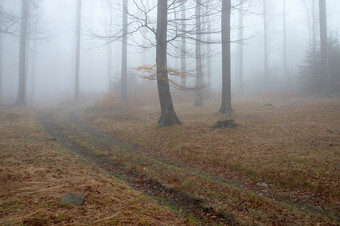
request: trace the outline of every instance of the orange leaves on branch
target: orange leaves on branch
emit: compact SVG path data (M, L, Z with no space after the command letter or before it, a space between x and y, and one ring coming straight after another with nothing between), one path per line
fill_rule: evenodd
M133 68L136 72L136 75L140 78L150 80L162 80L166 81L174 88L182 90L191 90L205 88L203 87L197 88L184 87L178 83L175 79L170 79L166 77L162 77L157 75L157 65L143 65ZM168 67L164 68L162 67L158 67L158 69L162 70L166 70L168 75L175 78L176 77L180 78L186 76L186 77L189 75L190 71L182 72L181 71L174 68Z

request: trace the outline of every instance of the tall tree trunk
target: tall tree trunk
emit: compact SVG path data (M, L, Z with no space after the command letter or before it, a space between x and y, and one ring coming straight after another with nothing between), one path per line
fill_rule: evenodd
M112 43L110 42L107 45L107 74L108 83L107 85L108 93L110 93L111 89L112 70ZM110 23L109 28L110 36L112 36L113 17L112 12L110 12ZM111 40L107 40L109 41Z
M168 77L167 62L167 16L168 8L166 0L158 0L157 13L157 31L156 40L157 44L156 49L156 54L157 76L157 81L158 91L161 109L161 116L158 122L159 126L163 127L164 126L170 126L176 124L180 124L180 123L174 110L170 90Z
M26 92L26 59L27 41L28 21L29 1L27 0L22 0L21 13L22 20L21 25L20 39L19 56L19 74L18 93L16 103L16 105L20 106L24 106L25 104Z
M222 100L220 110L220 112L226 114L227 117L230 117L232 112L231 103L231 61L230 38L230 28L231 6L231 0L222 0L222 13L221 17L222 37Z
M79 98L80 92L79 86L80 78L79 80L80 73L79 75L80 69L80 50L81 32L81 10L82 4L81 0L77 0L76 17L76 54L75 73L75 81L74 94L75 102L77 103L79 102Z
M317 28L316 23L316 19L315 4L315 0L312 0L312 43L313 59L315 62L316 58L315 60L316 53L315 55L316 51L316 26Z
M31 63L32 67L31 72L31 98L34 98L35 92L35 85L36 69L36 55L37 45L37 41L35 40L33 40L32 49L32 58Z
M208 18L208 22L209 21L207 27L208 25L207 32L208 32L207 37L208 44L207 45L207 84L211 87L212 78L211 65L212 65L211 58L212 53L211 46L211 24L209 20Z
M195 106L201 106L203 105L203 101L202 82L203 77L202 68L202 62L201 45L201 41L202 37L201 32L201 0L196 0L196 13L195 11L196 17L196 43L195 47L196 57L196 95Z
M320 34L321 54L322 70L324 78L324 92L329 92L330 84L330 75L329 71L328 54L327 25L327 15L326 4L326 0L319 0L320 20Z
M2 95L3 79L3 35L1 31L0 34L0 104L1 102ZM0 1L0 14L3 15L3 1ZM3 28L3 23L4 22L0 21L0 30L4 29Z
M182 87L186 87L186 39L185 35L181 37L181 71L182 75L181 80L181 85ZM186 19L185 4L186 0L183 0L181 3L181 26L182 32L185 32L186 30Z
M244 51L243 42L244 36L243 17L243 2L241 2L239 13L238 34L239 43L238 44L238 76L239 82L238 80L239 89L239 93L242 94L243 92L243 75Z
M263 12L264 36L264 72L265 86L266 89L268 85L268 41L267 24L267 4L266 0L263 0Z
M112 46L110 42L107 46L107 59L108 63L107 61L108 71L106 72L108 72L107 76L108 80L108 90L109 94L111 90L111 86L112 70Z
M286 79L287 82L288 80L288 75L287 58L287 40L286 23L286 0L283 0L283 67L284 75Z
M128 5L127 0L123 0L123 32L122 37L123 35L122 42L122 55L121 82L121 100L122 102L126 102L127 100L127 43L128 23L128 15L127 13L128 9Z

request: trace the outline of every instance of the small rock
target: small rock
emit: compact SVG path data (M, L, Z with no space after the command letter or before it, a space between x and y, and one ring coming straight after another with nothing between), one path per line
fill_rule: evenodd
M66 193L62 200L62 204L67 205L82 205L84 202L84 196L83 196L79 194L70 193Z
M267 107L271 107L274 106L270 103L265 103L265 106Z
M255 185L263 187L268 187L268 184L263 182L259 182Z
M327 128L327 130L328 132L333 134L334 132L329 128Z
M262 190L263 193L268 193L270 191L268 190Z

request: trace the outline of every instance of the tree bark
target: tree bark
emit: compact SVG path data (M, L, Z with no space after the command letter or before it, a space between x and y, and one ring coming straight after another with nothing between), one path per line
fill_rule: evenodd
M321 52L321 56L322 70L324 78L324 92L329 92L330 82L329 64L328 59L328 49L327 30L327 19L326 0L319 0L320 20L320 36Z
M203 101L202 82L203 76L202 69L201 46L201 42L200 42L202 37L201 32L201 0L196 0L196 13L195 11L196 17L196 43L195 47L196 57L196 95L195 106L197 106L201 107L203 105Z
M158 91L161 109L161 116L158 122L159 126L163 127L164 126L169 126L177 124L181 124L180 123L174 110L170 90L168 77L167 62L167 12L168 10L167 1L163 0L158 0L157 13L157 31L156 40L157 44L156 51L157 78Z
M181 71L182 75L181 80L181 85L182 87L186 87L186 38L184 34L181 38ZM182 32L185 32L186 30L186 23L185 18L186 20L185 4L186 0L183 0L181 3L181 26Z
M128 14L127 16L128 5L127 0L123 0L123 21L122 48L122 55L121 82L121 100L122 102L126 102L127 100L127 43L128 23Z
M231 62L230 39L230 27L231 5L231 0L222 0L222 13L221 17L222 37L222 101L221 103L220 112L226 114L227 117L230 117L232 112L231 103Z
M18 93L16 103L16 105L20 106L24 106L26 103L25 104L26 94L26 55L27 45L28 17L29 5L28 7L29 1L27 0L22 0L21 11L22 22L21 23L20 41L19 54L19 74Z
M79 101L80 91L79 87L80 87L79 81L80 83L80 73L79 75L80 69L80 51L81 33L81 10L82 4L81 0L77 0L76 17L76 53L75 72L75 81L74 94L75 102L78 103Z

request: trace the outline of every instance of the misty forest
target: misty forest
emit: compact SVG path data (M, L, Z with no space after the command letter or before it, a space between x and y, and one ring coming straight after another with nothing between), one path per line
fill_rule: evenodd
M340 0L0 0L0 225L340 225Z

